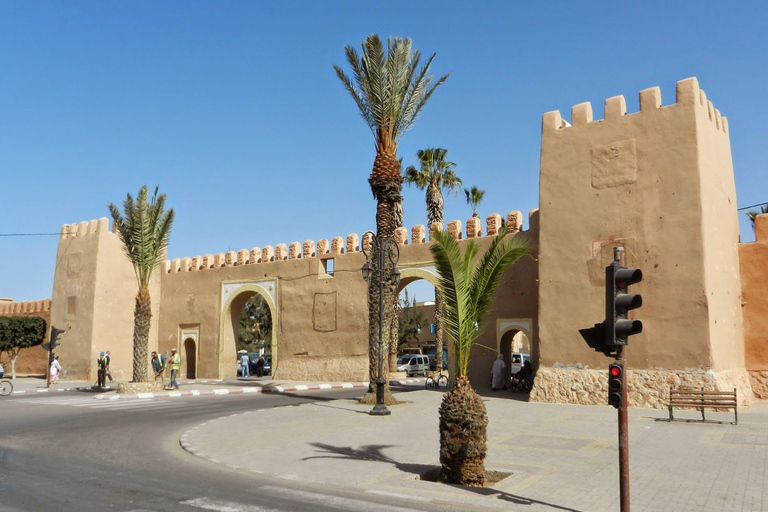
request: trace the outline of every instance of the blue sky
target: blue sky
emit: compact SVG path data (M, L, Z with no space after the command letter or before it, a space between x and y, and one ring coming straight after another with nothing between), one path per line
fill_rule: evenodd
M416 150L431 146L446 147L464 184L487 190L479 215L537 208L541 114L558 108L567 119L574 104L591 100L596 118L602 118L603 99L623 93L630 113L638 111L638 91L660 85L663 104L673 103L675 82L693 75L729 122L739 207L768 201L767 89L768 77L768 5L764 2L462 2L392 1L386 2L104 1L32 2L8 0L0 3L0 92L0 165L4 183L0 205L0 233L58 233L62 224L108 216L107 203L121 203L128 191L135 195L142 184L159 185L177 214L168 255L172 258L362 233L375 225L375 206L367 182L374 157L373 137L332 69L332 63L346 68L344 45L358 46L368 34L410 37L425 56L435 53L434 74L452 73L398 147L406 165L415 164ZM32 301L51 296L57 236L4 237L0 237L0 297ZM426 223L423 191L405 188L405 226ZM462 197L446 199L446 219L467 219L472 212ZM746 217L741 213L742 241L754 239Z

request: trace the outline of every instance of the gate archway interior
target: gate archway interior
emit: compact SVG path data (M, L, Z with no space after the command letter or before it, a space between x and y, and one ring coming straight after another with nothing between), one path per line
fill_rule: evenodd
M270 337L265 346L265 353L271 354L272 374L273 378L277 373L278 367L278 354L276 336L278 321L276 309L276 281L267 281L240 283L226 283L222 285L222 307L219 344L219 372L222 377L231 377L237 375L237 345L240 317L248 300L257 294L264 299L269 309L273 326Z
M511 353L519 353L532 354L532 345L530 331L527 329L530 325L530 320L507 321L499 321L499 330L498 353L502 354L505 365L505 382L509 382L511 378Z
M197 345L193 337L186 337L183 343L184 355L184 359L186 367L186 379L196 379L197 373Z

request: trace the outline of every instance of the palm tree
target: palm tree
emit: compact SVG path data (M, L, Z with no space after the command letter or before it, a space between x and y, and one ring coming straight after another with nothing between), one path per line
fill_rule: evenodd
M471 346L483 331L480 322L491 306L494 293L505 270L521 256L532 256L532 250L529 241L518 234L508 238L506 228L502 227L482 256L475 261L481 246L474 240L467 243L463 256L457 241L444 231L436 232L430 249L434 257L439 279L439 288L444 298L444 326L455 349L457 370L454 387L444 395L440 409L440 479L448 483L481 487L485 482L484 462L487 448L486 432L488 419L485 407L481 399L471 387L467 372Z
M477 217L477 207L482 201L486 191L480 189L476 186L474 186L470 189L464 189L465 194L466 198L467 204L471 205L473 212L473 217Z
M147 382L149 332L151 319L151 299L149 289L150 280L154 269L164 260L174 216L174 209L164 210L166 198L165 194L159 195L157 186L152 197L149 201L147 185L142 185L135 202L129 193L123 203L124 216L112 202L108 206L113 219L115 229L134 268L138 284L138 290L135 301L133 347L133 382Z
M354 100L364 120L374 136L376 153L371 174L368 181L377 204L376 221L377 237L392 238L397 225L396 211L398 203L402 201L402 185L401 164L397 157L397 146L401 137L413 124L436 88L445 82L449 75L445 75L434 81L434 76L429 73L434 54L419 68L421 57L420 51L412 49L411 39L389 38L386 50L378 35L369 35L361 46L362 56L351 46L345 46L346 58L352 70L352 79L339 66L333 65L337 75ZM364 400L371 403L375 396L373 383L377 376L378 336L378 304L379 270L374 268L373 278L369 280L369 371L371 384ZM391 326L394 313L394 307L385 307L383 312L384 322L383 332L390 333L385 339L389 340L392 332ZM382 304L394 304L395 285L385 284ZM387 381L389 367L385 366L383 378ZM389 404L393 401L388 395ZM389 396L388 387L385 391Z
M447 192L457 194L462 184L461 179L454 173L455 163L446 160L447 150L440 148L430 148L416 152L421 166L418 170L413 166L409 166L405 172L405 183L414 184L420 189L426 189L426 208L429 227L438 224L442 225L444 218L444 204L442 190L446 188ZM442 298L437 288L435 294L435 360L436 368L443 368L443 331L441 318Z
M763 205L760 212L754 211L750 211L746 212L746 214L749 218L751 222L754 231L755 227L755 221L757 216L761 214L765 214L768 213L768 205Z

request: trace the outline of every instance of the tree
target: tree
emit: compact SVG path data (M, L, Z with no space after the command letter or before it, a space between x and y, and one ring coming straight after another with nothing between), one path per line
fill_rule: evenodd
M143 184L136 198L136 202L129 193L123 203L124 215L112 202L108 206L114 222L115 229L134 268L138 285L138 290L135 301L133 345L133 382L147 382L149 332L151 320L151 299L149 289L152 272L164 260L174 217L173 209L165 210L165 194L158 195L159 187L155 189L153 196L149 200L147 186Z
M416 152L420 165L419 170L410 165L405 172L405 182L416 185L419 189L426 189L426 206L429 229L434 225L442 225L444 218L444 203L442 191L444 189L450 193L457 194L463 181L454 173L455 164L446 159L447 150L440 148L429 148ZM437 287L435 293L435 363L437 368L443 368L443 331L441 319L442 298Z
M757 216L761 214L765 214L768 213L768 204L765 205L761 206L761 211L757 212L758 211L750 211L746 212L746 214L749 218L751 222L754 231L755 227L755 221Z
M246 303L239 320L239 326L237 348L252 351L259 350L267 346L272 334L272 318L270 309L265 299L260 294L254 294Z
M429 73L434 54L419 68L421 57L419 50L413 50L411 39L389 38L386 50L377 34L368 36L361 46L362 56L351 46L345 46L346 58L352 70L352 79L339 66L333 65L338 77L355 102L361 115L374 136L376 153L371 174L368 181L374 198L377 202L376 227L378 237L392 238L397 225L397 205L402 199L401 193L402 187L401 163L397 157L397 148L400 138L413 124L436 88L443 84L449 75L445 75L436 80ZM384 284L383 303L379 304L379 272L374 261L374 270L368 284L369 324L369 365L370 385L364 401L372 404L375 399L374 383L377 376L378 341L379 337L378 312L381 305L395 305L395 285ZM383 307L384 319L382 333L391 333L381 338L388 341L391 337L394 307ZM386 403L394 403L387 384L385 389ZM384 365L382 378L387 382L388 366ZM389 275L389 268L383 274ZM388 347L382 347L386 354Z
M473 486L483 486L485 481L484 461L487 449L487 413L482 400L471 387L467 372L471 347L481 333L484 326L480 321L490 309L494 293L505 270L522 256L531 256L532 252L529 241L518 234L507 238L506 228L502 228L492 240L484 254L476 260L481 246L475 241L468 242L463 256L457 241L444 231L436 232L430 249L434 257L439 280L439 287L444 299L444 326L456 353L456 376L453 388L444 395L440 409L440 479L448 483Z
M11 378L15 379L15 364L21 350L42 344L46 335L46 323L44 319L40 317L15 317L0 317L0 352L7 352L11 363Z
M476 186L474 186L470 189L464 189L465 194L467 203L472 207L473 213L473 217L477 217L477 208L482 201L486 191L480 189Z
M398 350L405 345L411 340L418 342L421 334L421 330L425 325L426 319L421 309L416 307L416 299L414 298L412 302L409 302L408 294L406 288L403 298L399 300L400 312L398 326L398 331L397 346Z

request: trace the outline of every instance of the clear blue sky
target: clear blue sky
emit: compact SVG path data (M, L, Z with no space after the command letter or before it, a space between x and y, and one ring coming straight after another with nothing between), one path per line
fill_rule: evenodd
M487 190L479 215L537 208L541 114L557 108L569 119L571 105L591 100L596 118L602 118L603 99L623 93L630 113L638 110L637 91L659 85L664 105L674 102L675 81L693 76L729 122L739 207L768 201L768 5L764 2L419 2L73 1L5 1L0 4L0 166L3 178L0 233L58 233L62 224L108 216L107 203L121 203L128 191L135 195L142 184L159 185L177 214L168 253L171 258L361 233L375 226L375 205L367 181L374 157L373 138L332 69L334 63L346 68L344 45L359 45L369 33L410 37L425 56L435 53L434 74L453 73L399 144L405 165L415 164L416 150L432 146L445 147L465 184ZM51 296L57 236L0 237L0 296L29 301ZM423 191L405 188L406 227L426 222ZM446 199L446 219L467 219L472 211L462 197ZM742 240L754 239L745 215L741 213Z

